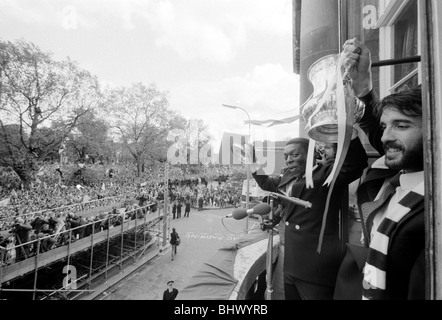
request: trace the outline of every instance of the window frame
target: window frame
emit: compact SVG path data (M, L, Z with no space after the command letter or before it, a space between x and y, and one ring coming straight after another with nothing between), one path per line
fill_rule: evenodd
M395 25L404 11L408 9L410 4L414 0L388 0L387 2L379 1L379 9L381 12L376 26L379 28L379 54L380 60L389 60L394 59L394 53ZM387 65L380 69L380 77L386 85L379 88L381 98L390 94L403 83L410 79L410 74L395 82L395 65ZM417 0L417 6L418 10L417 15L417 39L418 56L421 56L422 52L421 36L422 24L420 17L421 15L420 11L419 0ZM413 76L418 72L418 83L422 84L422 67L420 62L417 68L412 71Z

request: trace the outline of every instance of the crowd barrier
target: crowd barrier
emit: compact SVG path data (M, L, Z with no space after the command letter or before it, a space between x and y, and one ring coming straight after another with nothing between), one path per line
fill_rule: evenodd
M17 244L15 240L11 246L1 249L0 264L0 291L32 292L34 301L37 293L48 291L36 288L39 270L57 261L66 261L66 266L70 266L71 258L78 253L87 251L90 253L89 258L88 274L83 275L70 284L70 288L63 285L60 289L49 290L53 294L57 292L76 292L71 288L76 286L76 282L80 280L90 284L94 278L94 274L97 269L104 269L104 279L108 276L107 271L111 265L122 265L124 258L130 254L135 262L140 256L132 256L141 250L140 255L144 253L146 247L154 242L160 247L160 239L164 234L163 229L164 223L159 223L163 218L161 204L155 214L149 210L157 203L151 203L130 211L114 214L109 214L105 217L81 226L67 230L61 230L55 234L42 237L26 243ZM33 287L24 289L4 288L4 285L20 277L32 275L34 271ZM94 249L104 243L101 254L105 256L104 264L98 267L94 266ZM80 229L85 230L90 227L91 234L82 238L78 237ZM121 218L121 224L113 226L111 220ZM51 242L52 246L47 252L40 249ZM109 227L105 229L101 227L107 223ZM114 255L119 248L119 256ZM77 290L81 293L88 290ZM12 237L18 238L12 233ZM132 215L133 219L127 218Z
M68 212L81 212L89 210L94 208L107 206L108 205L118 203L123 201L127 198L124 196L116 196L114 197L109 197L101 199L98 199L82 203L77 203L65 206L54 208L50 208L23 214L19 215L25 219L31 219L36 216L43 213L55 213L53 214ZM9 221L13 220L16 216L12 216L8 217L5 217L0 220Z

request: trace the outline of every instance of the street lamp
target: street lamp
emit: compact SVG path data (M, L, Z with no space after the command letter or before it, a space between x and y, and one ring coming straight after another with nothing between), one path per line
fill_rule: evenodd
M250 209L249 208L250 180L250 177L251 179L250 161L246 164L247 179L246 192L246 210ZM237 106L222 104L223 107L234 109L239 109L246 113L247 116L249 121L248 123L249 139L251 139L251 130L250 125L251 127L250 120L251 122L250 117L247 111L241 107ZM249 229L248 230L249 218L247 214L246 219L246 224L245 233L248 233Z

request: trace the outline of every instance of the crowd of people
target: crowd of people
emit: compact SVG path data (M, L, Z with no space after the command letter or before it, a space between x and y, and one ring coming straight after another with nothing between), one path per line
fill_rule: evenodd
M101 209L98 215L85 216L71 212L65 214L50 212L37 213L30 218L25 218L18 216L14 219L13 223L6 236L0 234L0 244L3 248L0 263L11 264L35 255L37 251L41 253L48 251L52 249L89 236L93 234L122 224L126 220L143 219L145 215L151 213L151 208L141 207L136 204L132 205L126 205L124 212L120 212L116 206L111 210L107 212ZM17 245L15 251L7 250ZM41 239L38 249L36 240Z
M67 184L60 177L64 173L78 166L78 164L64 165L61 169L57 163L52 165L44 165L32 183L30 188L26 190L21 187L18 177L12 170L3 170L0 174L0 200L8 200L6 205L1 207L0 219L16 216L47 209L58 208L96 199L115 197L123 195L130 198L135 198L143 195L149 199L164 198L166 175L162 166L144 173L140 177L136 176L136 166L128 164L107 166L97 165L87 165L93 167L100 167L104 177L103 182L95 185ZM169 187L173 192L173 196L178 193L181 195L196 194L203 197L205 204L209 203L213 204L215 196L220 199L214 202L218 205L227 199L231 203L232 192L226 189L208 186L208 180L195 174L178 174L183 171L173 168L169 174ZM212 168L208 175L227 174L230 172L224 168L218 169ZM192 206L196 206L196 199L192 199Z
M187 203L192 207L197 208L201 211L204 207L221 208L225 208L229 206L237 207L241 202L241 190L237 188L232 188L225 185L216 185L216 186L201 184L195 185L173 185L170 191L170 199L172 203L177 209ZM171 212L174 212L173 207Z
M18 187L17 178L11 170L2 170L0 178L0 199L8 198L8 203L0 207L0 244L4 249L1 254L10 253L8 257L3 256L0 260L12 263L36 254L36 239L42 239L39 251L43 252L90 235L92 231L96 232L121 224L122 218L120 208L124 209L126 219L142 218L148 213L155 212L164 200L167 185L171 209L177 211L173 204L182 203L185 207L185 215L189 216L191 205L196 207L200 198L204 203L216 206L225 206L227 202L236 203L238 196L231 190L217 183L209 184L204 177L186 176L186 180L179 180L179 175L171 175L176 179L169 179L168 184L164 183L165 173L163 169L151 170L139 177L135 175L136 169L129 165L101 168L105 177L102 183L89 185L67 185L63 183L63 174L58 165L44 165L29 189L25 190ZM13 256L6 248L28 243L32 243L17 248ZM100 214L86 216L82 213L92 209ZM70 240L68 229L73 231ZM111 204L112 210L105 212ZM79 165L68 165L75 168ZM149 205L149 209L143 207Z
M0 199L9 199L8 204L1 208L0 219L11 217L18 215L22 216L30 213L43 210L63 207L86 202L91 200L107 198L119 196L123 194L129 197L133 197L137 195L137 189L135 179L120 175L112 178L108 177L99 185L80 185L82 184L69 185L59 178L58 165L45 165L41 173L37 173L37 177L29 189L24 189L18 186L16 174L10 171L2 174L1 179Z

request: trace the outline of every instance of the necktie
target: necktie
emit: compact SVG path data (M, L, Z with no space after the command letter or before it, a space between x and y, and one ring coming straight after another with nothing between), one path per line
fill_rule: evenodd
M371 202L367 202L362 204L361 208L363 216L364 222L365 220L366 222L370 215L381 207L390 200L391 196L395 193L396 189L400 184L399 182L400 174L402 173L398 173L393 177L389 180L389 182L384 190L384 191L378 200Z

